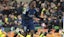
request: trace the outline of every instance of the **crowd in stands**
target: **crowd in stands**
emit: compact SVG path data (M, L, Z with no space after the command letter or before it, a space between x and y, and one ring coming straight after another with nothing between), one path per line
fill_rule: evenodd
M62 30L63 29L63 13L64 13L64 0L31 0L34 1L36 4L35 5L36 5L36 8L35 8L37 11L38 12L38 15L40 17L40 20L39 21L37 21L38 19L36 19L34 20L35 27L38 25L39 26L41 27L42 30L39 29L39 31L36 32L36 34L34 34L34 37L36 37L39 36L42 33L41 31L43 31L43 29L46 29L46 32L43 32L44 34L42 34L44 37L51 37L51 36L47 36L51 34L54 37L53 35L58 33L54 33L54 30L55 32L59 32L59 30ZM17 1L14 0L0 0L0 28L2 28L2 27L5 28L5 27L14 27L17 28L17 26L21 26L22 25L22 14L25 13L28 7L29 7L29 3L28 2L20 2L20 3L17 3ZM23 37L23 35L20 34L21 32L19 31L19 33L16 33L17 37ZM4 36L5 37L5 34L7 34L6 32L1 33L1 31L0 32L0 36L3 37ZM15 34L13 34L14 32L12 32L12 34L8 33L9 34L8 37L11 37L12 35L15 35ZM62 37L58 34L59 36L56 37ZM1 36L1 34L3 34L3 36ZM31 35L27 35L27 37ZM21 35L21 36L18 36L18 35ZM48 35L47 33L49 33ZM40 37L42 37L41 35ZM39 32L41 32L39 33ZM17 35L17 34L19 34ZM12 29L11 30L12 30ZM17 30L18 31L18 30ZM22 30L21 30L22 31ZM52 31L53 31L53 32ZM30 34L30 33L29 33ZM53 33L53 34L52 33ZM47 34L47 35L46 35Z

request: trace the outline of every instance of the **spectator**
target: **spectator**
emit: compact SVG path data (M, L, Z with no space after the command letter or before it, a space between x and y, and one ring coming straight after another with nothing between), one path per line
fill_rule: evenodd
M56 32L55 33L58 32L60 30L61 31L62 28L63 28L63 21L62 20L64 19L62 17L63 16L63 12L64 12L64 0L33 0L30 3L27 3L27 2L19 2L18 4L17 1L14 0L0 0L0 26L4 25L4 26L11 27L11 29L13 29L13 27L17 28L18 26L24 27L23 24L26 24L27 25L26 27L27 27L27 31L29 31L28 29L30 29L30 31L32 31L32 27L34 29L34 26L35 24L33 24L33 19L37 25L38 24L38 26L40 26L41 29L42 29L42 30L38 30L43 32L43 29L41 27L44 27L44 29L48 29L48 31L50 31L50 33L47 32L45 33L46 36L46 33L47 33L47 36L48 36L48 33L50 35L52 34L52 32L51 32L53 29L56 29ZM32 15L34 14L34 17L37 17L37 18L32 18ZM33 34L33 35L35 30L33 30L33 32L32 32ZM27 25L27 24L30 24L30 25ZM34 12L36 12L35 14ZM33 25L31 25L32 23ZM36 34L37 35L38 33ZM35 15L37 15L35 16ZM38 19L38 18L40 18ZM38 20L40 20L38 21ZM54 34L54 32L53 33ZM18 35L16 34L16 35ZM22 26L21 26L22 25ZM51 29L52 29L52 30ZM19 31L18 31L19 32ZM39 33L40 34L40 33ZM44 34L44 33L43 33ZM39 35L38 35L39 36Z
M22 23L22 19L21 15L18 15L18 20L17 18L18 24L19 25L23 24Z
M17 5L17 13L18 15L22 14L23 10L23 8L21 4L23 3Z

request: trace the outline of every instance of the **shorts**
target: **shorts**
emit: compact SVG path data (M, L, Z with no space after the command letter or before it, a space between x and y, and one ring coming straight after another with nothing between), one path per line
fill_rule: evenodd
M24 31L28 31L35 30L35 26L34 25L33 20L22 20L22 29L23 27Z

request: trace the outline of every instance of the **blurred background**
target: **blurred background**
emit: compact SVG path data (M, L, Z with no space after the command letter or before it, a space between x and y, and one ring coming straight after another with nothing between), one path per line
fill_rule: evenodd
M35 28L35 32L34 37L35 37L41 34L42 31L43 33L43 35L41 36L49 37L48 34L49 36L51 32L51 35L53 31L53 37L54 37L54 34L59 33L57 34L60 35L56 37L62 37L63 32L62 34L63 25L63 21L64 7L64 0L0 0L0 32L3 32L1 34L4 34L6 36L11 37L7 35L9 34L10 35L14 34L13 35L15 34L15 35L19 36L16 34L20 33L23 34L20 32L23 32L22 25L22 15L25 11L26 13L27 8L29 7L29 3L32 1L33 1L37 4L34 5L36 5L35 9L37 10L38 14L37 14L39 18L40 16L40 20L38 22L37 20L39 19L35 19L34 22ZM12 34L9 33L13 32L12 33ZM0 36L1 36L2 35L0 35ZM51 37L51 36L50 35L50 37ZM56 33L55 33L55 32L56 32Z

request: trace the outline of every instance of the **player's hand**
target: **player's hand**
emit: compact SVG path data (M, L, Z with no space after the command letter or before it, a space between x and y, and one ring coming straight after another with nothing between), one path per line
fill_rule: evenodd
M33 17L34 21L39 22L40 19L38 18L34 18Z

